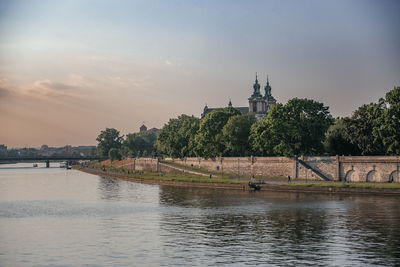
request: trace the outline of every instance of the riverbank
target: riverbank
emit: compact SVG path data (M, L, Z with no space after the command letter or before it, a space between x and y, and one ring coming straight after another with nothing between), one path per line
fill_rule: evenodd
M152 173L146 172L131 174L127 173L107 171L91 168L76 166L74 169L89 173L96 175L110 177L138 183L165 185L173 186L188 187L211 188L219 189L242 190L252 190L248 185L248 181L228 179L226 178L205 178L200 176L171 174L166 174L163 176L157 173ZM400 196L400 183L388 184L379 183L374 184L350 183L299 183L295 182L291 183L287 183L283 182L279 183L269 183L268 181L261 185L261 189L260 193L265 192L283 192L306 193L327 193L350 194L377 195L395 195Z
M164 174L163 176L158 173L142 172L140 173L130 174L119 172L105 171L92 168L78 167L74 167L74 169L93 174L103 176L115 178L129 181L133 182L149 184L169 185L174 186L192 187L215 188L224 189L245 190L249 188L246 181L233 180L220 178L205 178L202 176L189 175L169 174Z

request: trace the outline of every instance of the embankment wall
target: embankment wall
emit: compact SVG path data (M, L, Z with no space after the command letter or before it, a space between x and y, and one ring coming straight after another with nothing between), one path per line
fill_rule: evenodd
M297 158L277 157L222 157L214 159L206 159L193 157L189 158L177 159L167 158L166 161L178 163L178 164L202 169L220 175L228 173L247 178L254 176L258 178L263 177L285 177L313 179L320 180L324 178L330 180L336 181L367 182L400 182L400 156L339 156L325 157L301 157ZM117 167L122 167L127 169L157 172L165 172L182 173L184 170L165 164L160 163L158 159L152 158L130 158L120 161L104 161L102 164Z
M335 181L370 182L387 182L389 181L400 182L399 169L400 171L400 156L360 156L356 157L352 156L321 156L319 157L300 157L296 158L278 157L222 157L214 159L207 159L191 157L191 158L176 159L168 158L166 160L188 166L195 167L222 174L227 173L235 174L240 177L278 177L285 177L290 176L294 178L316 179L321 180L323 175L327 179Z

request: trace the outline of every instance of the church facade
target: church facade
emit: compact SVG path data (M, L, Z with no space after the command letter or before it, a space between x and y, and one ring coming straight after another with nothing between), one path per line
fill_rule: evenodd
M248 99L249 107L233 107L243 114L250 114L248 113L254 114L257 119L260 119L266 116L272 107L276 102L275 98L272 96L271 91L272 89L269 83L269 80L267 76L267 82L264 88L264 94L263 96L260 90L261 86L259 84L257 75L256 73L256 78L253 87L253 93ZM214 110L219 108L210 108L206 105L203 110L203 112L200 117L203 118L209 113ZM227 106L232 107L231 100Z

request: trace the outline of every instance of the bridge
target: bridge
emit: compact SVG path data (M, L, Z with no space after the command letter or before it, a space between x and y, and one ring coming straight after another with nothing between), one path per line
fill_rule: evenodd
M27 157L21 156L23 157L2 157L0 158L0 162L18 162L33 161L37 162L44 161L46 164L46 168L49 168L50 165L50 161L65 161L69 162L74 161L98 160L102 161L107 159L106 157L94 156L87 156L89 157L81 156L35 156Z

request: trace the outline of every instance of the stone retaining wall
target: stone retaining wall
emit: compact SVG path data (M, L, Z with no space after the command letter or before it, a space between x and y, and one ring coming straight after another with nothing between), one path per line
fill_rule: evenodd
M296 161L293 159L285 157L224 157L222 158L211 159L195 158L189 158L177 159L167 158L166 160L184 165L203 169L220 174L226 173L235 174L239 177L252 177L253 175L257 177L286 177L288 176L295 177L295 169Z
M298 157L312 168L307 168L298 162L295 158L279 157L225 157L213 159L191 158L175 159L167 158L166 160L189 166L195 167L218 173L228 173L235 174L240 177L252 177L253 175L257 177L285 177L290 176L296 178L316 179L321 180L317 172L321 173L331 180L338 181L367 182L387 182L391 180L395 182L400 182L400 177L399 173L400 167L400 156L333 156L331 157L325 156L319 157Z
M266 177L285 177L290 176L293 178L320 179L318 172L335 181L368 182L387 182L391 180L395 182L400 182L400 156L335 156L333 157L299 157L298 159L303 161L312 169L304 167L296 158L278 157L225 157L213 159L193 158L175 159L168 158L165 160L188 166L200 168L218 174L230 173L242 177L250 178L254 175L257 178ZM181 171L164 164L160 164L158 159L150 158L130 158L120 161L116 161L112 163L109 161L103 161L103 165L111 165L115 167L122 167L127 169L157 172L173 172L180 173Z

